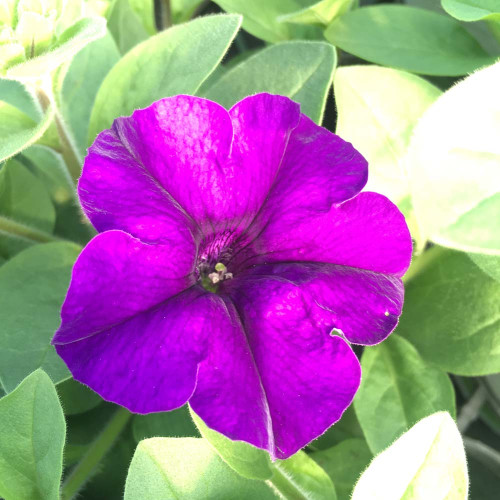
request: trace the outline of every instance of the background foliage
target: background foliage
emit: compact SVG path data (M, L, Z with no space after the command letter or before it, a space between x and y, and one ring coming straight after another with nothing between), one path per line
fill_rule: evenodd
M466 499L470 474L470 499L497 500L500 489L500 128L500 3L496 0L440 0L373 1L343 0L70 0L3 0L0 4L0 397L0 496L7 500L96 499L244 498L331 499ZM292 458L272 463L265 452L211 431L187 406L166 414L131 415L74 381L49 342L59 323L59 313L75 258L94 232L79 210L74 188L85 152L99 131L109 126L114 118L173 94L193 94L206 97L228 107L250 93L265 92L287 95L300 103L304 114L353 143L370 161L369 189L385 194L401 208L411 229L415 252L406 280L405 308L397 331L383 344L359 350L363 371L362 385L352 405L336 425Z

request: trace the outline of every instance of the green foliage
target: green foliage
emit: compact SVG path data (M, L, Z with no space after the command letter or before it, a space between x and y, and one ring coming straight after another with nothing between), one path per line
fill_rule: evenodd
M91 111L100 85L110 70L118 61L120 56L114 40L108 32L106 36L89 44L74 57L65 75L60 95L60 111L71 129L80 153L84 157L86 150L89 124Z
M0 162L7 160L40 139L51 123L53 116L53 108L49 107L45 113L39 115L37 119L32 118L16 107L6 102L0 100Z
M132 426L134 439L138 442L144 439L155 437L199 437L199 433L193 422L187 404L175 410L167 412L154 413L146 415L134 415Z
M211 429L191 410L191 415L200 433L216 450L225 462L241 475L251 479L257 479L266 480L272 478L272 465L269 456L267 452L241 441L234 441Z
M48 376L41 370L37 370L29 376L12 392L0 400L0 495L7 500L59 500L59 488L62 471L62 458L65 435L65 425L64 416L53 384Z
M371 62L417 73L432 75L463 75L484 66L495 62L495 58L488 55L474 38L454 19L429 11L401 5L378 5L351 11L336 19L329 27L325 33L326 38L341 49ZM387 29L391 26L398 29Z
M89 43L105 35L106 33L106 25L104 19L96 17L81 19L62 34L57 43L50 51L9 68L6 72L6 76L11 79L27 82L39 79L43 75L58 68L62 64L70 60Z
M56 383L69 377L69 372L50 344L51 339L59 324L59 313L69 283L71 269L80 249L77 245L61 242L33 246L23 251L0 267L0 323L2 327L0 333L0 382L7 392L12 391L20 381L36 368L42 367Z
M468 479L465 454L460 434L452 418L445 412L439 412L420 421L387 449L375 458L356 485L351 500L419 500L430 497L451 500L466 500L468 491Z
M362 357L362 382L354 401L356 413L371 451L375 454L383 450L405 431L419 420L439 410L445 410L455 416L455 400L454 389L448 376L440 369L426 363L410 343L397 335L392 335L378 346L366 347Z
M86 386L76 381L72 378L69 378L61 382L56 387L65 415L70 415L83 413L95 407L103 401L96 393Z
M197 19L187 24L176 26L145 41L130 51L113 67L104 80L97 94L90 121L89 140L93 141L98 132L109 126L116 117L131 114L133 110L144 107L161 98L177 94L193 94L221 60L240 26L240 17L232 15L221 15ZM189 72L185 72L186 61L198 61Z
M338 500L349 500L354 486L362 472L368 465L372 458L372 454L366 443L363 439L355 438L344 440L335 446L324 450L315 452L310 455L328 474L334 483L337 494Z
M124 54L136 45L148 38L148 33L141 20L132 9L129 0L116 0L113 4L111 10L108 14L108 27L115 40L120 53ZM153 2L142 2L151 4Z
M446 12L457 19L468 22L477 21L484 19L493 19L499 21L500 19L500 3L496 0L441 0L441 3Z
M500 371L500 304L498 298L500 294L500 283L485 274L463 253L435 249L425 268L407 284L404 308L397 333L405 337L414 345L425 360L449 372L464 375L484 375Z
M301 104L301 111L320 124L322 120L327 94L331 84L336 63L336 55L334 49L328 44L321 42L284 42L269 47L246 59L223 75L214 84L204 95L228 108L246 96L256 93L263 92L285 95Z
M125 492L125 500L142 500L146 498L167 500L181 498L199 499L216 498L223 500L233 499L236 491L239 499L253 500L257 498L264 500L276 498L266 483L244 478L224 463L206 440L192 438L152 438L143 441L139 444L132 460L127 478Z

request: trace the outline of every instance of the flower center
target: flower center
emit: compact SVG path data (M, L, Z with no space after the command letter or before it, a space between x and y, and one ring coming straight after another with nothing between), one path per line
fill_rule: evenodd
M231 245L235 238L235 234L228 230L211 236L206 238L200 246L200 251L196 270L197 276L204 288L215 293L222 282L233 278L233 273L228 271L227 265L231 258L233 252Z

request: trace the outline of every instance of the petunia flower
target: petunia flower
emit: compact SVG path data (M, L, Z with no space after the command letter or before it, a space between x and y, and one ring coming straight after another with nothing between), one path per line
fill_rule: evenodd
M400 278L409 266L412 245L403 215L385 196L361 191L367 180L367 162L351 145L302 115L298 104L283 96L260 94L245 98L228 111L210 100L184 95L163 99L125 118L117 118L110 129L99 134L87 155L78 187L82 208L99 233L84 249L75 264L69 290L62 309L62 323L52 342L76 379L104 397L137 413L168 411L188 403L210 428L268 451L272 458L287 458L334 424L351 402L360 382L360 364L349 343L371 345L382 342L396 326L402 307L404 289Z

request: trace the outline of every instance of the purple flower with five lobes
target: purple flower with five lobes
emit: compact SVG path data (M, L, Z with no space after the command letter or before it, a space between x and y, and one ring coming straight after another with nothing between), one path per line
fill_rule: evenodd
M367 181L367 161L349 144L300 113L299 105L285 97L260 93L243 99L228 111L210 100L182 95L163 99L127 117L116 119L111 129L102 131L88 151L77 190L83 209L99 233L88 243L75 263L71 283L61 312L62 322L52 342L76 379L104 397L137 413L168 411L188 403L210 428L268 451L272 458L287 458L328 429L350 404L360 383L360 365L349 344L373 345L383 341L396 326L402 308L404 289L400 279L410 264L412 241L402 213L385 196L370 192L359 193Z

